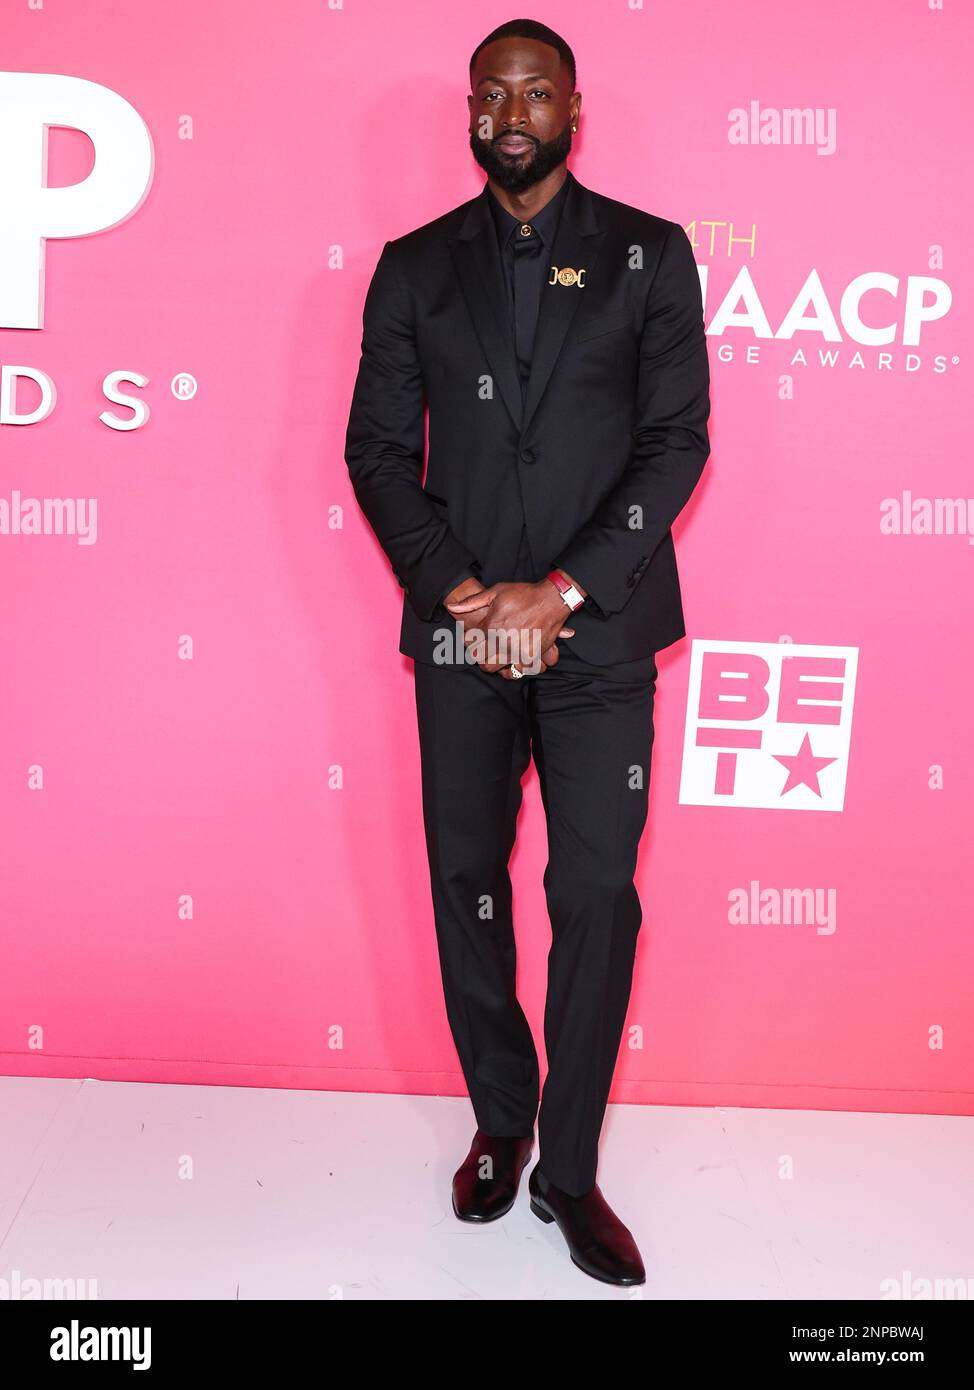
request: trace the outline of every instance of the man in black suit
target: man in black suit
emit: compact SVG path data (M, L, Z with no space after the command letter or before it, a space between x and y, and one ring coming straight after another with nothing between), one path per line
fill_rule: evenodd
M435 921L446 1009L479 1128L453 1183L454 1212L463 1221L492 1221L512 1208L538 1120L540 1160L528 1179L533 1213L559 1225L576 1265L610 1284L639 1284L646 1278L639 1249L596 1185L598 1140L626 1016L641 909L632 877L647 811L658 651L686 634L671 528L708 460L709 376L699 280L688 239L679 225L591 192L565 165L581 108L572 52L558 34L531 20L515 20L490 33L471 59L470 144L488 180L480 196L384 246L365 301L362 353L347 430L346 459L355 494L405 590L400 650L414 659L425 821ZM552 932L544 1026L548 1071L539 1113L539 1066L531 1033L515 993L515 950L508 871L524 771L534 755L548 827L549 858L544 880ZM424 487L424 408L429 407L429 454Z

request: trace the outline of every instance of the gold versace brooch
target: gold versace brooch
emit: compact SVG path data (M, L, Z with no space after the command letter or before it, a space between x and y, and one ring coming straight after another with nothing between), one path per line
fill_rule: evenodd
M560 284L566 286L571 286L575 285L580 288L584 287L585 267L578 270L570 267L559 268L552 265L548 281L549 285Z

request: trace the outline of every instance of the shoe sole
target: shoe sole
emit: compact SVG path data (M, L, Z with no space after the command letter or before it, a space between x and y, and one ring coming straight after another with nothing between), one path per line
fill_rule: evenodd
M585 1267L579 1263L569 1249L569 1254L572 1264L589 1277L606 1284L618 1287L627 1287L638 1286L646 1282L644 1274L640 1279L636 1277L615 1279L608 1278ZM546 1224L556 1223L556 1217L536 1199L532 1196L530 1202L530 1208L533 1214Z

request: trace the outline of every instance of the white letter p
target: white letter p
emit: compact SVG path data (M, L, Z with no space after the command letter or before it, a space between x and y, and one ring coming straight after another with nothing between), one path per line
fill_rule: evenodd
M138 112L118 93L87 79L58 74L0 72L0 327L37 329L43 326L43 276L45 239L88 236L114 227L133 214L145 198L152 180L153 154L151 135ZM95 146L95 160L91 173L80 183L65 187L45 188L47 164L47 129L53 125L83 130Z

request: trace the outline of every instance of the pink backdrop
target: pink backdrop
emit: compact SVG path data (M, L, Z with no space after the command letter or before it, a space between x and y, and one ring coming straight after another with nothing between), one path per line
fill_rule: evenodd
M41 326L10 327L10 276L0 300L0 363L44 373L57 387L55 408L34 424L0 423L0 504L28 497L97 498L97 536L1 534L2 628L0 1070L13 1074L459 1094L465 1092L442 1007L424 853L410 664L397 653L400 591L354 503L341 454L366 286L382 244L476 194L483 182L466 149L466 62L477 41L516 11L511 5L265 3L91 0L84 6L4 4L0 117L0 248L21 289L32 272L11 224L20 123L8 73L67 74L111 89L137 110L152 139L152 182L136 211L105 231L48 240ZM614 1100L972 1113L972 768L970 605L974 501L961 501L961 523L923 535L884 525L884 499L963 499L973 491L963 436L970 286L969 70L974 10L957 2L699 0L641 8L562 2L530 7L575 47L584 102L572 167L584 185L684 224L705 270L713 381L713 458L675 532L690 636L662 656L650 811L638 877L646 913ZM842 809L820 810L807 786L766 806L681 796L694 638L698 648L785 643L859 653ZM544 822L532 772L514 867L522 994L539 1039L548 930L542 893ZM789 337L761 337L753 298L750 323L721 322L720 308L744 266L774 334L813 270L839 325L838 342L808 324ZM822 120L820 143L734 143L732 110L811 108ZM807 888L835 906L831 925L738 920L732 895ZM88 137L60 127L49 132L48 185L75 185L93 170ZM139 429L110 429L101 382L114 370L148 379L122 388L151 410ZM920 276L950 288L952 307L910 328ZM887 345L857 341L851 283L881 273L858 307L867 327L895 326ZM42 393L22 378L8 404L29 415ZM180 373L197 382L191 399L173 393Z

